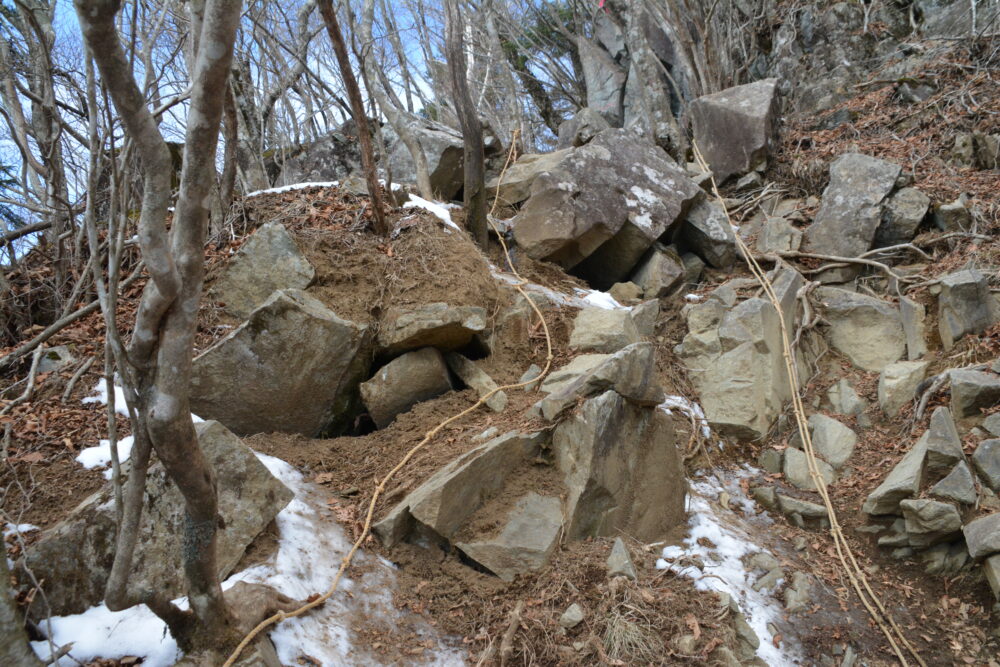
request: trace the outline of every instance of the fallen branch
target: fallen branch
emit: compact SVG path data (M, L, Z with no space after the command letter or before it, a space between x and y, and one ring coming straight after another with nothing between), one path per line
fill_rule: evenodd
M77 370L69 380L61 398L61 403L65 404L68 400L79 379L83 376L93 363L96 357L89 357Z
M20 396L9 403L0 411L0 416L5 415L15 407L29 400L34 390L38 367L43 350L44 349L40 347L35 350L32 360L31 368L29 372L27 385L24 391Z
M500 647L500 666L505 667L513 652L513 639L519 627L524 606L524 601L519 600L511 614L508 627L503 636Z

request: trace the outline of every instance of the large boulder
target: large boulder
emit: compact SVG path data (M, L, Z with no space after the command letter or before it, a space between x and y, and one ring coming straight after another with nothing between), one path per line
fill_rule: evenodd
M692 122L694 139L713 173L720 184L732 176L750 171L765 161L775 140L777 115L777 79L766 79L752 83L731 88L695 99L690 105L689 112Z
M661 411L649 406L635 405L613 390L588 400L555 428L552 444L558 469L563 475L568 492L566 498L566 536L571 539L624 533L647 542L660 538L683 521L686 484L677 451L674 433L668 417Z
M621 127L624 119L624 93L626 81L626 73L605 50L585 38L576 40L578 53L586 85L587 97L587 106L602 117L613 127Z
M562 149L582 146L590 141L600 132L611 127L607 120L597 112L589 107L583 107L572 118L561 123L558 128L558 137L557 148Z
M739 257L734 231L724 208L716 202L705 199L699 202L693 207L680 227L679 236L682 242L695 252L711 266L720 269L729 269Z
M528 199L531 193L532 184L539 175L550 171L559 167L570 151L565 149L541 154L526 154L518 158L502 175L502 179L498 176L487 182L487 192L491 194L496 193L501 204L511 205L518 204Z
M464 186L464 148L461 133L447 126L430 120L410 116L409 121L410 127L427 160L430 182L435 195L445 200L451 200ZM394 181L404 183L416 183L416 168L410 151L390 127L386 126L383 131L386 136L389 158L388 162Z
M845 257L857 257L871 248L882 217L883 208L902 170L898 165L860 154L850 153L838 157L830 166L830 182L823 194L820 208L805 234L803 248L810 252ZM858 267L849 267L849 270L838 269L831 272L827 282L842 282L856 275Z
M309 286L315 277L315 270L301 252L293 239L281 223L269 223L261 227L247 239L211 288L209 298L214 301L223 303L226 311L237 318L244 319L269 298L274 291L288 289L303 289Z
M593 307L580 310L575 319L569 342L570 349L588 352L613 353L640 341L640 335L629 310Z
M991 407L1000 402L1000 375L991 372L972 370L951 370L950 374L951 386L951 407L957 417L962 418L979 415L982 409Z
M249 317L247 321L194 359L192 370L191 393L192 410L205 419L217 419L239 435L279 431L312 436L329 430L335 431L344 425L357 405L357 386L367 373L369 338L367 326L344 320L316 299L299 290L283 290L275 293Z
M407 411L418 403L434 398L451 390L452 386L448 368L440 351L429 347L407 353L393 360L384 366L369 380L359 385L361 398L372 419L379 428L387 427L398 415Z
M656 243L648 252L644 259L640 263L632 276L631 281L642 288L646 298L661 298L668 295L680 285L685 273L684 263L673 248Z
M440 302L413 306L389 308L381 322L377 340L380 352L389 356L425 347L434 347L446 351L456 350L464 347L485 330L487 325L487 313L484 308L476 306L455 306Z
M573 150L556 168L541 174L533 181L530 197L513 221L513 237L530 257L556 262L565 268L574 268L601 289L624 280L652 244L674 228L701 191L679 166L661 149L624 130L601 131L589 144Z
M113 489L109 485L85 500L62 521L47 531L26 550L25 563L43 585L50 611L55 615L80 613L102 600L116 549L116 524ZM226 528L217 532L217 559L220 579L226 577L240 561L247 547L254 539L292 499L293 494L267 470L252 451L220 423L209 421L194 425L205 458L215 471L218 492L220 524ZM162 464L156 463L150 468L137 544L128 588L130 592L154 590L174 599L186 592L186 581L181 561L185 517L184 500L176 486L168 478Z
M846 356L857 366L865 370L879 372L886 366L900 359L905 351L906 340L899 311L896 307L880 299L838 288L824 287L816 290L825 318L830 324L828 335L831 345Z
M939 308L939 331L942 342L946 350L951 349L958 340L968 334L980 334L997 322L1000 317L996 301L992 297L987 278L973 268L946 275L940 282L941 290L938 300Z

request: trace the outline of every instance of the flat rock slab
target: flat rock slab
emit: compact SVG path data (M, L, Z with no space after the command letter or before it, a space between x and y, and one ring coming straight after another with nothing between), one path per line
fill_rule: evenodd
M882 209L901 172L900 166L869 156L849 152L837 158L830 167L830 182L822 195L821 206L812 224L805 233L804 246L809 252L845 257L857 257L872 247L876 231L882 221Z
M342 319L316 299L299 290L277 291L239 327L194 359L192 370L191 398L192 410L202 418L218 420L239 435L276 431L314 436L327 430L336 431L351 417L357 403L357 387L366 374L369 362L367 350L369 344L368 327Z
M440 351L434 348L424 348L404 354L393 360L377 371L373 377L359 386L362 401L379 429L386 427L400 414L409 410L418 403L440 396L452 389L448 367Z
M44 584L48 604L55 615L80 613L102 601L115 552L116 526L112 487L108 485L87 499L65 519L47 531L26 552L27 565ZM215 470L219 495L219 514L225 523L225 529L218 532L217 554L220 578L227 576L237 564L252 541L291 500L293 493L275 478L240 439L218 422L210 421L195 425L199 443L209 463ZM181 562L181 545L184 532L184 502L178 489L168 478L161 464L156 463L150 469L129 590L153 589L174 598L185 594L186 583Z
M749 84L734 87L698 98L692 102L689 109L696 143L720 185L733 175L742 174L758 166L766 159L776 137L777 101L777 79L766 79Z
M315 276L315 271L284 226L279 223L269 223L261 227L245 241L211 289L209 299L223 302L225 311L241 319L247 318L257 308L267 301L274 291L289 289L304 289L311 284Z
M581 309L575 318L569 344L571 349L587 352L606 353L613 353L640 341L640 335L629 310L621 309L607 309L596 307Z
M914 497L919 493L924 475L927 446L926 437L922 437L900 461L893 469L879 487L870 494L864 503L862 509L865 513L873 515L899 514L899 503L903 500Z
M1000 375L991 372L971 370L954 370L950 372L951 386L951 407L957 417L962 418L979 415L982 409L992 407L1000 402Z
M445 361L453 373L468 387L474 389L481 398L494 392L486 402L487 406L495 412L502 412L507 404L507 397L504 391L496 391L499 387L493 379L474 362L455 352L450 352L445 355Z
M977 496L974 477L967 463L963 461L955 466L953 470L929 490L930 495L937 497L955 501L969 505L974 505L977 500Z
M949 503L930 499L905 499L899 502L905 522L905 528L911 546L924 548L949 540L958 534L962 529L962 523L961 516L955 506Z
M879 403L884 413L891 418L897 416L904 406L913 401L917 388L924 378L930 362L926 361L899 361L885 367L880 375L877 392Z
M906 340L899 311L896 307L880 299L838 288L824 287L816 291L826 318L830 323L828 335L831 345L846 356L858 367L868 371L880 372L885 366L900 359L905 352Z
M425 347L434 347L444 351L457 350L469 344L475 335L483 332L487 325L487 314L485 309L477 306L454 306L440 302L404 308L390 308L381 322L378 337L378 345L382 354L393 355Z
M990 439L980 443L971 458L974 466L981 479L993 492L1000 492L1000 439Z

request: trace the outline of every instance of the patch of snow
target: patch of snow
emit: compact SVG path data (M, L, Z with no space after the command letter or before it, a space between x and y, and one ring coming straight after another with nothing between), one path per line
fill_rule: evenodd
M702 434L706 438L711 438L712 432L709 426L703 410L699 404L684 397L668 395L662 403L658 405L658 408L668 414L675 409L694 419L699 426Z
M526 292L542 295L550 301L559 305L577 308L596 307L608 309L620 309L631 310L631 307L623 305L616 300L608 293L590 289L574 288L575 295L561 293L539 284L519 281L513 274L502 271L490 262L491 275L496 279L511 285L521 285Z
M6 539L16 534L21 534L40 530L39 527L29 523L17 524L6 523L3 529L3 537Z
M611 310L620 309L630 310L630 307L623 305L608 293L595 290L587 290L580 288L575 288L575 292L588 305Z
M414 635L419 644L429 639L436 648L428 651L426 664L446 666L466 664L463 652L444 644L439 633L424 620L397 611L391 602L395 579L391 564L362 553L357 554L354 562L369 564L363 579L342 578L338 592L322 607L303 616L283 621L269 632L282 664L299 664L301 656L309 655L323 667L334 667L347 664L382 664L355 642L351 621L375 618L400 631L400 637ZM307 482L293 466L279 459L258 453L258 459L295 494L293 501L275 518L280 536L276 555L268 562L233 575L222 584L225 590L239 582L264 583L299 600L327 589L351 543L326 504L326 495ZM144 606L113 613L102 604L77 615L51 618L51 643L58 647L73 642L73 649L56 664L67 667L99 658L143 657L143 667L170 667L181 657L163 622ZM51 654L49 641L36 641L31 646L43 661ZM180 608L188 608L185 597L174 601Z
M692 303L697 303L701 302L704 298L700 295L694 294L686 294L684 297L685 301Z
M106 380L101 378L93 390L94 395L82 399L82 403L86 404L97 403L107 406L108 400L108 393ZM129 413L126 402L124 392L122 387L115 385L114 390L115 394L115 413L128 417Z
M111 466L111 453L110 440L102 439L98 446L90 447L82 449L75 460L88 469L107 466ZM134 437L130 435L117 441L117 450L120 463L129 460L134 443ZM109 469L104 472L105 479L111 479L113 470Z
M329 181L325 182L305 182L254 191L248 194L243 198L247 199L266 194L275 194L298 190L320 188L339 187L339 181Z
M741 490L740 480L759 471L747 466L741 471L727 477L711 476L692 482L689 495L689 533L681 546L665 546L655 567L692 579L697 590L727 593L735 601L760 640L757 656L772 666L802 664L801 648L790 632L784 632L780 647L775 646L768 624L787 627L781 603L772 597L753 589L754 578L743 563L743 558L763 550L754 543L752 520L770 524L771 519L765 514L753 518L755 505ZM730 505L741 508L742 514L724 509L716 501L724 490L730 497ZM696 560L704 563L703 569L691 564Z
M441 220L447 227L451 227L457 230L461 230L452 220L449 211L449 205L438 202L429 201L411 193L409 195L409 201L404 204L402 208L420 208L429 211Z

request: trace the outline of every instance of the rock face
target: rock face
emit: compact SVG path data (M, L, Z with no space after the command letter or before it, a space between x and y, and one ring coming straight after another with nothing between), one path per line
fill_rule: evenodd
M328 429L336 430L349 416L357 401L357 386L367 372L368 327L343 320L316 299L299 290L283 290L275 293L239 327L194 359L192 371L192 410L202 418L218 420L238 434L280 431L313 436Z
M440 351L428 347L402 355L381 368L372 378L360 385L361 398L371 417L379 428L383 428L392 422L397 415L407 411L418 403L436 397L452 389L448 368Z
M960 418L978 415L981 409L991 407L1000 401L1000 375L984 371L968 370L954 370L950 372L951 384L951 405L956 415Z
M639 341L640 336L631 315L630 311L622 309L607 309L594 307L582 309L575 319L569 343L570 348L586 352L613 353Z
M904 406L913 400L917 387L924 378L930 362L908 361L904 361L891 364L885 367L880 376L878 387L878 401L885 414L891 418L896 416Z
M27 550L26 563L44 584L53 615L79 613L101 601L114 556L116 533L113 491L109 485L89 498ZM292 498L292 492L271 475L250 449L218 422L209 421L195 425L201 447L216 474L219 493L219 512L226 528L218 532L219 577L226 577L241 559L247 546ZM180 494L159 463L150 469L141 524L129 590L156 589L174 598L184 594L186 583L181 565L181 544L184 531L184 503Z
M756 167L766 159L775 137L777 116L776 101L777 79L767 79L702 96L691 103L689 111L692 121L694 139L720 185L733 175L742 174Z
M484 308L473 306L454 306L444 303L432 303L406 308L390 308L382 321L378 336L378 347L383 354L393 355L425 347L434 347L446 351L459 349L469 344L475 335L485 331L487 314Z
M662 237L677 224L701 190L662 149L648 144L630 132L612 129L601 132L589 143L572 151L557 168L539 175L532 185L531 196L513 221L513 233L518 244L532 258L553 261L567 268L575 267L588 258L592 259L578 270L592 279L596 286L606 288L625 279L653 242Z
M840 156L830 167L830 182L823 194L821 206L812 224L805 233L804 248L811 252L846 257L856 257L872 247L876 231L881 222L883 205L894 187L901 170L897 165L864 155L851 153Z
M974 269L969 269L945 276L941 281L941 292L939 296L939 330L942 342L946 350L951 349L958 340L968 334L981 334L1000 319L996 302L992 297L986 277Z
M277 290L306 288L313 281L315 274L314 268L303 255L287 230L280 223L271 223L262 226L246 240L211 289L210 298L224 303L227 312L241 319L247 317Z
M837 288L825 287L816 290L826 318L830 322L829 339L832 346L844 354L857 366L865 370L878 372L904 355L906 341L898 309L879 299Z
M594 138L598 133L611 127L607 120L597 112L589 107L583 107L572 118L560 124L558 128L558 137L557 148L562 149L582 146Z
M608 391L585 402L579 410L560 423L553 434L553 447L557 467L563 475L569 493L566 499L566 536L571 539L615 534L620 530L641 540L652 540L682 520L686 488L669 419L662 411L633 404L614 391Z
M570 154L569 150L563 149L548 153L538 154L526 154L522 156L504 172L502 181L497 177L487 183L487 191L492 193L496 192L499 183L499 198L503 203L511 205L520 203L528 199L531 193L531 186L539 175L550 171L559 167L564 159Z
M424 119L413 117L411 125L415 136L423 151L427 160L431 186L435 193L445 200L450 200L460 191L464 184L463 165L463 144L461 134L448 126ZM386 142L389 146L389 163L395 182L416 183L416 170L411 154L405 145L388 126L382 130L386 135Z

